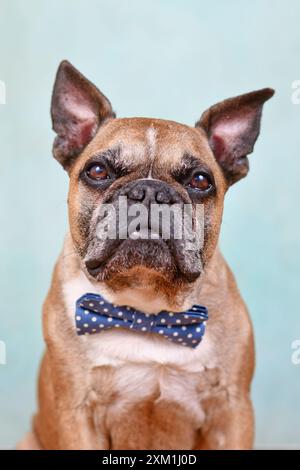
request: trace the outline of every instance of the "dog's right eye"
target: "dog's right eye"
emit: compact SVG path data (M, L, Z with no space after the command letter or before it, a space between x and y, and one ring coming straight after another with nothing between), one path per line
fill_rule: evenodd
M86 177L87 176L90 180L95 181L101 181L106 180L110 177L109 176L107 169L102 165L98 163L95 163L91 165L85 170Z

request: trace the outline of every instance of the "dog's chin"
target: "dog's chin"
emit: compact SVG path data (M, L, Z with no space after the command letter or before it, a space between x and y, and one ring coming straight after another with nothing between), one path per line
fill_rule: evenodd
M127 239L116 245L107 245L100 256L94 255L85 261L85 268L88 274L94 281L103 282L111 286L114 290L131 287L150 286L159 289L163 286L164 290L173 287L178 287L195 281L201 273L199 270L190 270L184 265L183 256L179 256L175 249L167 242L161 239L151 240L135 240Z

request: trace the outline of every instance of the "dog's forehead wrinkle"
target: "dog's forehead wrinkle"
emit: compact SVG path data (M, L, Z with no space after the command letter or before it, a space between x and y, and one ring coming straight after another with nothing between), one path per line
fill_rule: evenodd
M99 130L98 134L90 148L92 150L100 146L108 149L119 147L119 155L115 155L115 159L120 160L126 169L130 171L136 168L143 168L144 173L147 178L152 178L158 170L159 175L173 161L173 166L176 161L180 161L185 151L197 154L203 154L207 153L207 146L200 132L196 129L187 125L173 121L149 118L122 118L109 121L103 132Z
M121 146L118 142L118 144L111 147L110 146L103 150L100 150L92 154L89 158L87 162L83 162L85 166L89 161L92 162L95 160L104 159L108 164L113 166L121 170L127 169L122 157Z
M150 165L148 174L147 178L152 180L152 170L156 154L156 142L157 132L156 128L152 125L147 129L146 134L147 150L149 161L150 159Z
M177 174L185 173L189 171L191 171L198 168L199 170L210 171L210 166L205 158L202 157L202 155L191 154L190 152L184 152L182 159L178 162L177 163L173 171Z

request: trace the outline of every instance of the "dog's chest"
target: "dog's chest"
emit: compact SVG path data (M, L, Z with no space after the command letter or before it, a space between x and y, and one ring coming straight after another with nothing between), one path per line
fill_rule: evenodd
M183 420L189 428L198 429L206 418L202 406L202 398L208 395L215 384L215 373L217 369L216 352L208 329L202 341L195 349L170 342L154 334L148 334L120 329L113 329L86 336L76 336L76 349L79 353L78 358L82 363L88 389L88 405L91 405L97 416L97 422L109 421L113 423L119 422L119 429L121 425L120 417L127 422L142 408L147 406L152 420L157 412L160 420L164 419L168 422L171 413L173 421L178 418L182 424ZM67 308L70 321L74 326L74 303L83 291L81 284L79 293L72 282L65 291ZM147 412L143 411L139 421L147 416ZM166 409L168 409L168 416L163 418ZM159 428L165 428L166 423L160 424ZM177 442L175 446L181 444Z
M200 427L206 417L201 405L202 398L211 392L211 387L215 386L215 374L216 370L212 345L208 334L196 350L170 343L153 335L148 336L139 333L123 331L106 331L98 334L80 338L82 351L91 370L91 388L93 392L93 397L102 413L112 416L119 416L126 412L132 412L137 404L151 402L154 407L166 402L174 414L178 406L186 419L192 421L195 428Z

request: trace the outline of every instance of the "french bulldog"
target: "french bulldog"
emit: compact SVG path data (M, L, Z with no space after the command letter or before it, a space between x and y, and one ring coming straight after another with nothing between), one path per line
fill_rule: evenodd
M231 185L248 174L248 159L259 133L263 105L275 92L266 88L223 101L205 111L194 127L167 120L147 118L117 118L108 99L66 60L59 65L53 92L51 112L55 139L53 149L54 156L68 173L70 180L68 202L70 229L55 267L51 286L43 307L43 331L46 347L39 374L38 411L33 420L32 432L19 444L18 449L185 449L249 449L253 446L254 421L250 390L254 366L254 342L251 322L233 276L218 247L224 197ZM120 237L118 230L115 238L100 238L98 232L108 216L99 213L106 204L118 210L121 196L125 199L129 208L138 203L147 209L159 205L170 207L187 205L191 207L192 231L196 231L198 217L202 233L197 249L186 250L185 239L163 237L156 226L155 237ZM85 308L82 302L87 292L116 312L121 307L120 316L127 310L129 321L109 327L110 313L106 327L101 329L96 311L91 313L98 325L82 335L86 323L77 327L81 318L75 308ZM154 329L127 327L138 311L141 319L164 320L164 315L174 316L178 324L185 319L198 318L200 324L181 327L189 342L176 333L177 324ZM192 328L202 334L195 340L185 332ZM207 322L192 309L209 312ZM151 219L147 217L146 232L151 230Z

